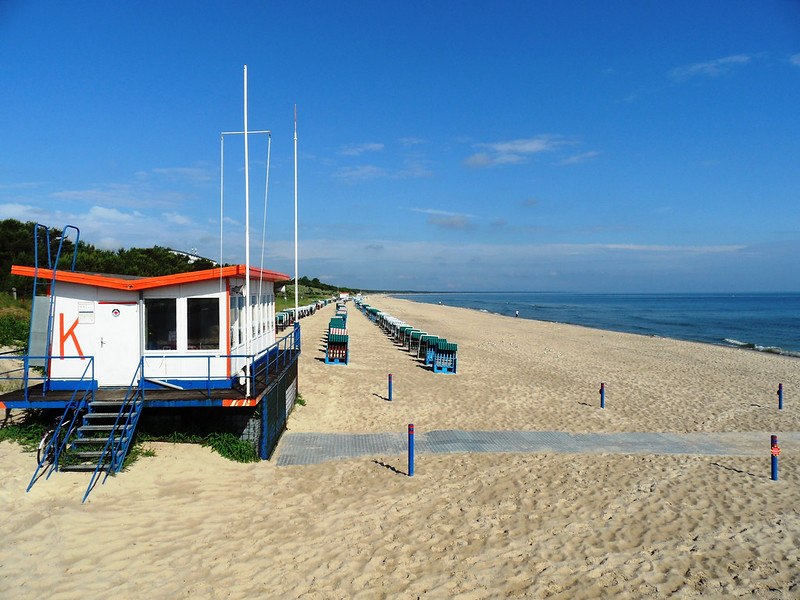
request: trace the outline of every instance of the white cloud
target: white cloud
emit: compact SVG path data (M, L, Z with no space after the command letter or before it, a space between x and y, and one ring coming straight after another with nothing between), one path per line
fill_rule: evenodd
M0 184L0 190L26 189L31 189L45 184L42 182L16 182L18 183L4 184Z
M388 173L382 168L369 165L365 165L363 166L343 167L338 170L334 175L336 178L353 181L364 180L388 177Z
M706 62L691 64L674 68L670 73L672 78L679 81L685 81L697 76L716 77L728 73L738 66L747 64L751 61L751 57L747 55L734 55Z
M450 217L480 218L476 215L439 210L435 209L429 209L411 208L412 211L432 215Z
M480 152L472 155L466 159L462 163L463 165L472 168L479 168L492 166L493 162L491 156L487 153Z
M191 224L193 222L189 218L184 215L177 213L164 213L162 215L167 222L182 226Z
M179 180L194 183L201 183L217 179L218 173L210 171L206 169L198 168L158 168L152 170L152 173L162 176L174 181Z
M565 140L560 136L550 135L542 135L532 138L520 139L502 142L473 144L473 146L482 150L463 160L462 165L469 167L476 168L509 164L517 164L527 161L530 156L535 154L552 151L571 143Z
M591 151L581 154L577 155L561 160L557 165L566 165L577 164L585 162L594 158L600 155L600 152L595 151Z
M790 63L796 66L800 66L800 53L792 55L789 59Z
M350 156L358 156L365 152L383 151L384 147L384 143L364 143L360 144L353 144L343 147L339 154Z
M477 226L466 217L460 215L446 216L439 216L431 215L427 221L430 224L441 228L461 230L473 229Z

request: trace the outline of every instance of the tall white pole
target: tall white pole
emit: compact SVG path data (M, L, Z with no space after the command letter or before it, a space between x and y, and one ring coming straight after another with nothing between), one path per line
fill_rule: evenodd
M220 259L218 265L220 269L220 291L222 291L223 278L222 276L223 254L223 221L224 215L223 211L224 189L224 134L221 134L221 156L220 179Z
M250 360L251 317L250 312L250 241L249 237L250 233L249 212L249 161L248 130L248 103L247 80L247 67L245 64L244 69L244 137L245 183L245 273L245 292L244 297L245 317L244 321L245 329L245 354ZM250 397L250 377L251 373L248 372L246 380L246 397Z
M298 178L297 171L297 108L295 104L294 109L294 169L295 173L294 190L294 229L295 279L295 318L299 319L298 311L299 307L299 291L298 268L298 219L297 196L298 198L297 185Z

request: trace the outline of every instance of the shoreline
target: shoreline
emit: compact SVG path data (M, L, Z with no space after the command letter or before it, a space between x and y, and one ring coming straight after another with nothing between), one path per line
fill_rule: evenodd
M655 333L642 333L626 328L611 329L579 323L573 323L550 319L543 319L522 315L518 318L542 322L578 326L601 331L624 333L649 337L662 338L699 343L731 348L784 356L800 360L800 350L785 349L777 346L766 346L748 342L743 342L730 338L714 341L685 337L678 337ZM563 292L416 292L411 293L385 294L385 296L424 304L436 304L408 298L400 298L397 296L406 296L444 294L454 295L465 294L532 294L559 294ZM439 305L478 311L499 316L517 318L513 316L491 310L448 304L437 304ZM579 294L577 295L617 296L621 297L632 296L670 296L670 294ZM792 296L799 294L791 292L777 293ZM671 295L676 297L688 295L676 293ZM762 296L771 296L776 294L763 293ZM727 297L727 294L716 294L722 297ZM698 297L707 295L697 293ZM573 294L567 291L562 294Z

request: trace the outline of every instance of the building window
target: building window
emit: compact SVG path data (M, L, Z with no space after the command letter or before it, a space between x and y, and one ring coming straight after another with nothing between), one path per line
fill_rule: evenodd
M177 349L176 312L176 299L156 299L148 298L144 300L145 310L146 349L151 350L173 350Z
M219 336L220 327L219 322L219 300L215 298L187 298L187 349L218 349L220 345Z

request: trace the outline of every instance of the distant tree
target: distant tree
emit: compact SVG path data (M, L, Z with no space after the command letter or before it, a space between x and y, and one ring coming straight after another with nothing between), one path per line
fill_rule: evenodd
M57 269L72 269L72 259L75 254L75 269L79 271L142 276L158 276L214 268L214 263L207 259L190 257L176 253L165 247L120 249L116 251L100 250L82 240L78 242L77 251L71 234L61 242L62 230L49 228L49 254L47 244L48 236L42 228L38 232L38 267L49 268L56 260L60 243L61 251L57 264ZM34 244L36 224L32 222L23 223L13 219L0 221L0 289L9 291L13 287L22 295L32 293L32 278L9 275L12 264L36 267L37 259Z

